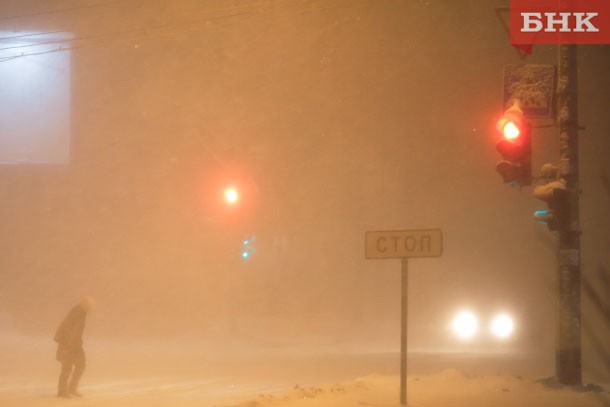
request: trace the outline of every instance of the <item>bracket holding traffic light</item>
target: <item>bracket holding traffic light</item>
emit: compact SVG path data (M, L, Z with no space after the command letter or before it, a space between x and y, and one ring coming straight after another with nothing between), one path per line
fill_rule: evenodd
M502 139L496 143L496 148L502 156L503 160L496 165L496 170L502 177L504 183L520 186L527 186L531 185L532 178L531 171L531 125L525 118L518 99L515 99L512 106L504 112L503 116L498 121L496 127L502 137Z

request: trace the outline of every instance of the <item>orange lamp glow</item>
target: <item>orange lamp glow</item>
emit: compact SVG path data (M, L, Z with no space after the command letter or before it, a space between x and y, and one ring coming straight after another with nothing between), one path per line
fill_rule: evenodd
M230 204L234 204L238 201L239 197L239 195L236 189L234 188L227 188L225 191L225 197L226 201Z
M523 112L520 107L519 101L516 99L512 106L504 112L503 116L497 121L497 129L505 140L510 141L515 141L521 135L524 122Z
M503 126L502 131L503 137L508 140L513 140L519 137L519 136L521 132L518 126L512 121L509 121Z

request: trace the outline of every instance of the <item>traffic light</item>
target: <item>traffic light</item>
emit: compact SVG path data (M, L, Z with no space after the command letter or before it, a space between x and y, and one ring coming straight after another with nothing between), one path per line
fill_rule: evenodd
M254 248L254 243L256 239L256 235L251 237L243 240L242 243L241 257L243 260L247 260L251 258L251 257L256 251L255 246Z
M550 231L563 231L567 229L569 221L567 212L569 196L569 192L566 188L564 180L558 180L534 188L534 196L537 198L546 202L548 206L549 210L539 210L534 213L534 219L541 223L546 224Z
M507 183L520 186L531 186L531 125L525 118L523 112L520 107L519 101L516 99L512 106L504 112L503 116L498 121L496 126L502 138L495 146L502 156L503 160L496 165L496 171L502 176L504 183Z

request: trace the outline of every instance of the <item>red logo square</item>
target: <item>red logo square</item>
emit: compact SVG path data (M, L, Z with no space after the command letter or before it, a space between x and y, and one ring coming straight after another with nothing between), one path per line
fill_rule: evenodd
M510 0L510 39L512 45L527 44L610 44L610 0Z

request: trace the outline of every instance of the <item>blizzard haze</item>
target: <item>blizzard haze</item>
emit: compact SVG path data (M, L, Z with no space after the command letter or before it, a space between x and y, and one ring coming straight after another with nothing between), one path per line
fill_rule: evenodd
M431 375L433 383L470 381L474 389L485 388L492 375L503 375L498 392L519 375L539 390L537 379L554 375L557 237L532 219L532 212L545 207L530 191L505 186L496 172L496 121L502 112L503 67L507 64L556 64L555 46L535 46L533 56L520 60L494 10L508 2L385 0L145 1L5 0L0 6L0 210L0 344L3 348L0 396L20 388L15 406L35 405L53 394L58 369L52 337L63 316L86 294L97 300L84 331L88 362L82 389L103 398L114 381L128 387L161 389L161 377L173 378L165 383L216 383L220 403L238 403L268 390L274 397L300 383L332 386L366 378L368 388L393 387L399 371L400 329L400 260L365 260L364 233L372 230L443 229L442 257L409 260L409 343L412 375ZM610 49L608 45L579 46L579 123L587 129L580 132L582 333L584 383L610 383L610 155ZM549 119L538 119L533 138L533 171L558 159L558 136ZM457 340L449 328L455 312L467 308L480 315L481 338L469 343ZM500 311L516 317L515 337L501 343L485 337L489 319ZM236 187L240 197L233 206L223 199L228 186ZM225 398L227 385L245 386L237 398ZM35 67L43 72L24 79L21 66ZM17 52L11 44L19 40L37 45ZM250 258L241 258L244 239L252 246Z

